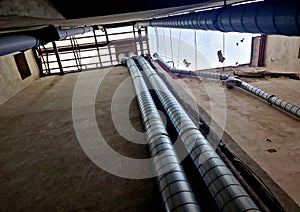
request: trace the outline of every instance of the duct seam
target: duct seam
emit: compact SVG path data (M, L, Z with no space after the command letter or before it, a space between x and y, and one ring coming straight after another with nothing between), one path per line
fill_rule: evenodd
M181 210L190 211L201 211L186 176L180 164L180 162L174 149L171 141L169 138L159 114L141 74L140 73L139 69L132 58L126 58L126 64L131 75L134 88L136 93L146 132L151 157L153 157L153 167L157 175L157 181L159 185L163 202L167 211ZM152 108L150 115L143 109L146 107ZM166 175L165 173L171 170L176 170L180 172L173 172ZM136 74L140 76L132 77ZM154 116L150 116L151 113ZM151 125L152 122L155 125Z
M185 120L189 120L190 123L185 123L197 128L187 114L183 110L180 105L173 105L171 104L169 108L166 108L167 102L177 102L161 80L156 72L149 66L143 65L148 62L140 55L137 60L141 67L147 67L147 69L142 69L148 77L152 73L152 77L148 79L152 87L157 94L161 102L165 108L170 118L174 124L185 146L192 157L196 166L199 167L198 170L207 185L216 177L224 178L224 172L230 174L233 179L234 177L230 170L224 163L225 162L219 163L222 161L214 150L199 131L195 129L189 129L182 132L181 130L187 125L182 125L177 122L175 122L174 117L176 117L171 115L171 109L173 108L180 111L180 116ZM236 203L229 204L232 206L227 209L236 210L243 210L252 209L259 210L256 205L251 199L244 189L237 191L229 184L226 184L227 180L224 180L224 186L221 188L224 189L230 200ZM216 202L220 209L226 206L228 202L224 200L224 196L217 195L215 198ZM204 153L199 146L199 154L196 154L197 151L191 152L193 146L196 145L202 146L201 143L207 143ZM185 138L192 134L197 134L196 138L191 142L189 140L189 144L193 143L195 145L189 145L187 146ZM166 95L161 95L161 91L159 91L160 86L157 86L157 84L162 84L162 87L165 87L164 94ZM210 167L212 171L209 171L204 174L202 169L206 167ZM246 195L248 198L248 200L243 200L239 197L243 197ZM223 172L220 171L220 167L222 167ZM205 166L198 166L205 163ZM215 161L217 160L213 158L218 158L218 162ZM156 73L157 77L153 77ZM219 166L215 166L216 163ZM215 184L214 182L211 184Z

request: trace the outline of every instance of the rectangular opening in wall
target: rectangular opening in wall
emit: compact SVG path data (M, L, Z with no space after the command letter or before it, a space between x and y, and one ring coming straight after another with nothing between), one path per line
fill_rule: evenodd
M31 74L26 58L24 53L17 53L19 54L15 54L14 57L17 67L22 79L23 80L28 77L32 75Z
M300 44L299 46L298 55L298 59L300 59Z

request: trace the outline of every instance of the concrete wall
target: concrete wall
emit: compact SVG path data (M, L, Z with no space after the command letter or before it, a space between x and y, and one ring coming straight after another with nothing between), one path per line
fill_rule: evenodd
M300 42L300 37L292 37L273 35L269 35L268 37L267 35L265 54L265 67L269 68L270 70L286 72L295 72L300 73L300 58L298 58L299 54Z
M259 52L260 44L260 36L256 37L253 37L252 42L252 48L251 57L250 66L257 67L258 65Z
M15 54L4 55L6 56L0 56L0 105L2 104L26 87L36 80L39 79L39 70L34 57L32 50L29 50L25 52L25 56L30 70L31 72L31 76L27 77L23 81L19 72L13 56Z

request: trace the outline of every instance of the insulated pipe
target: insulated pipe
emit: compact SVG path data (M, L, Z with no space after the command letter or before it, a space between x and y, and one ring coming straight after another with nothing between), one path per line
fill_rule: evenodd
M139 56L138 61L151 85L165 109L169 117L176 129L180 137L193 160L195 165L207 186L216 203L221 211L246 211L250 210L255 211L259 211L259 209L252 199L220 157L215 150L198 129L198 128L183 109L156 72L155 72L143 56Z
M136 94L137 99L141 113L149 149L149 153L153 159L153 166L161 195L166 211L186 211L197 212L201 211L194 194L179 160L175 150L156 107L146 84L139 69L132 58L126 58L124 54L120 54L119 59L123 65L125 62L129 70Z
M230 75L215 73L200 71L195 71L179 70L175 68L174 68L167 63L156 53L152 56L154 56L162 67L166 68L166 70L173 72L171 73L188 74L194 76L224 80L225 84L229 89L233 86L239 87L251 93L273 105L285 111L298 118L300 118L300 109L299 107L279 98L274 95L260 89L246 82L236 78Z
M6 35L4 36L0 36L0 56L6 55L11 53L20 51L24 51L28 49L38 47L41 43L42 42L38 39L30 35Z
M239 32L250 33L273 34L292 36L300 36L300 3L296 0L287 0L283 1L279 0L268 1L251 3L233 6L226 5L221 8L208 10L207 11L193 12L188 14L171 16L167 17L151 19L151 20L137 22L137 27L143 27L147 26L160 27L181 28L207 30L213 30L225 32Z

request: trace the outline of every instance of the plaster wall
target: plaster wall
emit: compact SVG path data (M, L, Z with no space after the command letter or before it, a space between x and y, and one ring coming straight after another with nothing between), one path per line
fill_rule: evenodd
M289 72L293 72L300 73L300 57L299 53L300 49L300 37L293 37L273 35L269 35L268 37L267 35L265 54L265 67L270 69L273 71Z
M23 80L18 70L16 63L14 59L14 55L15 53L3 56L0 57L0 105L2 104L15 95L23 89L39 78L39 70L34 57L32 50L28 50L25 52L25 56L31 73L31 75Z

